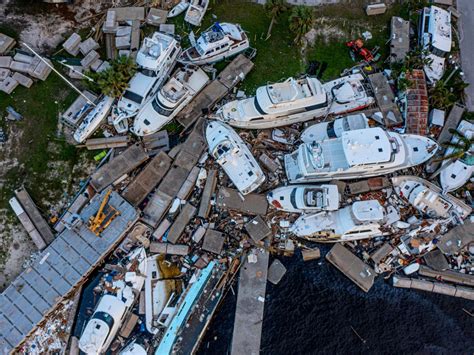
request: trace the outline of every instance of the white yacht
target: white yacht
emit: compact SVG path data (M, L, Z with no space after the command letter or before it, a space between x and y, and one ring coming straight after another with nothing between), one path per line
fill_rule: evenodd
M429 82L434 83L442 78L445 68L446 55L451 51L452 43L451 13L437 6L433 6L424 8L419 23L419 39L421 47L429 52L428 57L432 62L424 67L425 73Z
M76 130L73 136L78 143L82 143L94 133L98 129L100 125L105 119L109 113L111 109L114 99L113 97L105 96L87 115Z
M79 340L79 349L86 354L95 355L105 353L112 342L122 323L123 318L127 310L125 303L123 302L114 295L107 294L102 296L95 311L86 326Z
M364 113L358 114L350 115L327 122L321 122L308 127L302 132L300 137L301 141L306 143L317 142L328 139L337 138L341 137L342 133L348 131L369 128L368 119Z
M147 264L145 248L141 247L134 250L125 258L125 267L127 271L124 275L124 278L114 281L112 287L115 291L115 294L106 294L102 296L91 318L88 322L80 338L79 345L80 350L87 354L95 355L105 353L121 326L125 316L128 311L133 305L144 284Z
M355 202L351 205L336 211L328 212L321 212L314 214L305 214L298 218L290 228L290 231L298 237L304 238L320 242L340 242L370 238L384 234L380 228L384 221L386 213L384 209L377 200L369 200Z
M374 97L370 94L362 74L352 74L324 84L314 77L307 77L299 79L290 78L283 82L270 84L258 88L255 97L232 101L226 104L217 111L217 118L235 127L251 129L263 129L277 127L324 117L331 114L338 115L355 111L365 108L375 102Z
M200 26L202 20L207 10L209 4L209 0L190 0L190 4L187 9L184 20L192 25L196 26Z
M184 12L188 8L190 4L188 0L181 0L181 2L179 3L171 9L168 13L167 18L172 18L177 16Z
M170 291L167 285L169 281L163 279L163 276L160 270L158 259L158 255L155 255L148 258L147 264L147 276L145 282L145 317L146 321L145 323L147 331L153 334L157 334L160 328L159 319L161 314L165 307L167 302L170 297Z
M467 217L472 212L472 208L467 205L462 201L448 194L443 195L441 188L427 181L415 176L398 176L392 178L392 182L398 195L406 200L417 209L424 214L431 218L448 218L455 215L463 219Z
M115 115L114 117L114 121L121 119L129 118L135 116L139 111L156 93L159 88L160 83L155 76L147 76L141 72L137 72L130 81L128 87L118 101L116 110L114 110Z
M201 34L197 40L195 45L183 51L178 60L180 62L184 64L188 64L203 65L217 62L235 55L247 49L250 45L248 37L239 24L224 23L216 23Z
M181 68L175 71L168 82L161 88L153 99L149 101L145 105L139 112L135 118L132 132L139 136L143 136L152 134L158 131L173 119L193 98L193 97L205 87L209 81L207 74L197 66L188 66L190 67Z
M140 344L135 340L133 340L133 341L124 347L119 353L119 355L148 355L147 351L144 346Z
M280 210L292 213L306 213L337 210L339 207L340 197L337 185L326 184L328 185L293 185L276 188L267 194L267 199L269 203L277 209Z
M440 174L440 182L443 190L447 192L456 190L468 182L474 173L474 144L472 144L470 149L463 158L455 160L454 162L450 162L449 159L443 161ZM467 139L474 139L474 124L463 119L458 126L457 130L463 134ZM454 153L454 148L449 146L444 155L447 156ZM451 141L453 143L457 143L460 138L454 135Z
M116 111L114 109L114 125L119 132L123 131L122 127L129 127L123 121L136 115L139 111L156 93L168 77L176 62L176 60L181 50L179 42L173 37L167 34L159 32L155 32L151 37L146 37L140 49L137 54L136 62L140 69L131 79L127 88L118 102Z
M206 138L208 145L210 154L224 170L239 191L244 195L248 194L258 188L265 180L265 176L263 172L245 143L242 139L232 128L227 125L217 121L209 121L206 128Z
M156 76L159 81L163 82L169 74L174 66L176 60L181 51L180 43L171 35L160 32L154 32L152 36L145 38L140 49L137 54L136 62L143 72L149 71L152 73L146 73L151 76Z
M394 172L401 169L405 169L422 163L431 158L437 151L438 145L430 139L422 136L385 131L381 128L370 128L358 130L343 132L341 137L318 142L306 143L301 144L295 152L285 155L285 170L290 183L300 183L328 181L334 179L351 179L382 175Z

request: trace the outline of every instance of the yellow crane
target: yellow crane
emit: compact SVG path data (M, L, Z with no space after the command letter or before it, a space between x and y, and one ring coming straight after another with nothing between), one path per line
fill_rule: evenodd
M99 236L101 232L105 230L116 217L120 214L115 208L108 204L112 190L109 190L105 195L96 214L90 217L88 226L91 231L97 236Z

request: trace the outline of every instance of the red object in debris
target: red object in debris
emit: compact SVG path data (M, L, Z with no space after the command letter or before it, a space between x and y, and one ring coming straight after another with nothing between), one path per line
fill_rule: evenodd
M364 44L363 40L359 38L359 39L354 40L352 41L346 42L346 46L348 46L355 55L358 55L364 58L364 60L368 62L372 62L374 60L374 56L371 51L365 48L364 49Z
M272 205L277 208L282 209L282 205L278 202L280 201L274 200L272 200Z

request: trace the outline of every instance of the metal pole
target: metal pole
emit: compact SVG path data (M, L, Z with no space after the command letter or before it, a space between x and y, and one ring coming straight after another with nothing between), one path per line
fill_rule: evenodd
M96 105L85 95L75 86L66 78L60 73L51 65L37 53L29 46L24 42L21 43L28 49L43 62L50 68L58 75L76 91L83 97L85 98L88 103L95 107Z
M75 69L74 68L74 67L65 63L65 60L61 61L62 60L56 61L72 71L83 77L91 82L94 82L94 80L88 76Z

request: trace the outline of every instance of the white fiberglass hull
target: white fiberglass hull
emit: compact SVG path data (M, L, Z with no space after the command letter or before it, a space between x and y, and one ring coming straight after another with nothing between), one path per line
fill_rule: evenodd
M107 116L111 108L114 101L114 98L107 96L105 96L89 113L85 118L77 129L74 134L74 138L78 143L82 143L94 133Z
M165 307L168 297L166 287L166 281L162 280L162 275L160 271L157 258L158 256L156 255L148 258L147 276L145 282L145 313L146 323L145 323L147 331L153 334L157 334L159 330L154 324Z
M443 166L440 175L440 182L442 187L444 191L449 192L454 191L460 188L465 185L474 174L474 165L468 165L459 160L458 160L446 166Z
M408 198L401 189L402 185L406 183L413 182L422 185L430 190L435 193L430 199L433 203L436 195L438 195L452 205L451 209L446 209L445 215L429 216L433 218L442 217L446 218L452 213L457 215L461 218L465 218L472 212L472 208L470 207L462 201L449 194L442 194L442 189L426 180L420 178L415 176L404 176L398 176L391 179L394 186L397 192L401 197ZM426 206L431 210L431 206ZM417 208L419 206L414 206Z
M234 56L248 49L249 45L247 41L247 44L221 53L210 56L204 56L196 58L190 58L189 56L185 56L185 51L183 54L177 61L185 65L203 65L216 63L218 62Z
M181 2L171 9L172 10L168 13L167 18L172 18L177 16L183 13L189 6L189 2L186 0L182 0Z

